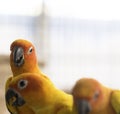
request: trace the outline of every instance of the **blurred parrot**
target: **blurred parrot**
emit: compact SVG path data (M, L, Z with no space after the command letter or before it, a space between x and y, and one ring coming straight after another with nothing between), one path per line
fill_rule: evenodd
M62 91L58 89L48 80L46 78L35 73L24 73L12 78L9 81L9 87L7 88L5 97L7 104L12 105L12 107L15 107L17 112L11 112L11 114L30 114L26 111L30 111L28 110L23 111L24 107L24 106L33 111L33 114L78 114L78 112L75 105L73 100L73 96Z
M114 90L108 87L103 86L101 83L96 80L92 78L81 78L81 79L77 81L72 90L73 97L76 105L79 112L79 114L120 114L120 91L117 93L117 90ZM117 110L116 112L116 107L118 111L119 109L119 113Z
M13 41L10 47L11 52L10 57L10 64L13 75L14 76L12 76L9 78L8 79L6 82L5 89L5 93L9 86L9 83L12 79L13 78L21 74L26 73L37 73L41 76L45 77L47 79L52 83L50 79L45 75L42 73L38 65L37 57L36 55L35 48L32 43L26 40L22 39L18 39L14 41ZM11 106L7 104L6 104L9 111L10 112L16 112L16 108ZM34 114L31 110L28 114ZM24 107L27 111L27 107L24 106Z

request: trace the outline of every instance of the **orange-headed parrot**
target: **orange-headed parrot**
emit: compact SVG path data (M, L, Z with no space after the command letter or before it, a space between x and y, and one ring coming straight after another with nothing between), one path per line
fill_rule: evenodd
M114 97L116 97L114 93L117 90L114 90L101 84L101 83L96 80L92 78L81 78L81 79L77 81L73 88L72 92L74 99L75 103L77 106L77 108L79 112L79 114L118 114L115 110L115 109L112 102L116 101L117 100L113 100L113 101L111 100L116 98ZM120 108L120 105L118 105L119 106ZM120 96L120 94L118 95ZM118 98L120 99L120 97Z
M10 47L11 52L10 57L10 64L13 75L14 76L16 76L23 73L39 73L41 75L45 76L41 71L38 65L38 59L37 61L36 51L34 45L29 41L22 39L16 39L18 40L13 41Z
M72 95L66 93L58 89L48 80L46 78L35 73L23 73L25 74L21 74L13 78L9 81L9 86L6 91L6 95L5 96L7 104L11 105L16 108L16 112L12 113L12 114L16 113L17 114L29 114L26 109L24 112L24 107L28 107L26 108L32 110L34 114L78 114L76 107L74 103Z
M15 77L21 74L26 73L35 73L39 74L39 75L44 77L50 81L52 83L49 78L42 73L38 65L38 62L35 49L34 45L30 42L26 40L22 39L18 39L14 41L13 41L10 47L10 52L11 50L10 57L10 64L13 75L14 76L12 76L9 78L8 79L6 82L5 89L5 93L6 91L7 90L9 86L9 82ZM16 108L14 107L9 106L11 105L6 104L9 111L12 112L16 111ZM31 110L29 113L25 113L28 114L34 114ZM24 106L25 108L23 109L27 109L26 110L28 109ZM20 114L22 114L21 112Z

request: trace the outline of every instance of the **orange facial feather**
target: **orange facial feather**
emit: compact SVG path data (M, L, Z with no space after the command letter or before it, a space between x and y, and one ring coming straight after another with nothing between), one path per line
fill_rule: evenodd
M82 100L87 101L90 107L90 109L89 114L116 114L114 110L111 105L110 100L111 95L112 93L112 89L108 88L104 86L96 80L91 78L83 78L79 80L78 80L73 88L72 92L73 94L75 103L77 103L78 100Z
M32 43L26 40L21 39L17 39L19 40L16 40L12 43L10 48L11 52L10 57L10 61L11 69L13 73L13 76L20 75L18 74L29 72L39 73L40 71L39 66L38 68L38 63L36 55L35 48ZM19 48L19 47L23 49L23 54L22 58L23 57L22 59L24 59L24 63L20 66L16 66L14 62L16 61L14 59L15 53L14 51L16 47Z

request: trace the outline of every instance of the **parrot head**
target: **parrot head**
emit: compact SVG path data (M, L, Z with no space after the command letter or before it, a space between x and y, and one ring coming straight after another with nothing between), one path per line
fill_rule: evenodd
M13 78L10 83L8 89L7 89L5 97L6 101L7 104L12 106L19 107L24 106L24 104L25 104L33 108L34 110L34 108L38 108L43 107L49 104L50 99L52 99L49 97L54 95L50 95L51 90L51 86L53 86L54 87L52 83L49 82L46 78L35 73L25 73L23 74L22 74L18 76Z
M108 102L106 101L108 100L104 99L106 95L105 96L105 92L102 86L97 80L90 78L83 78L79 80L78 80L73 88L72 92L74 99L74 101L77 106L79 113L80 114L89 114L91 112L95 112L95 113L103 108L105 104L105 102Z
M36 67L34 66L37 65L37 59L35 51L35 48L32 43L26 40L21 39L17 39L19 40L15 40L14 43L13 41L10 47L11 52L10 57L10 63L12 71L14 75L19 75L21 73L25 72L29 72L34 71L32 70Z

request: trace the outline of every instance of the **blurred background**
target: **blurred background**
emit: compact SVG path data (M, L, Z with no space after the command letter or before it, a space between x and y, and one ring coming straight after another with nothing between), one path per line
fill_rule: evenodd
M120 13L119 15L120 8L120 4L119 0L102 0L98 1L94 0L33 0L3 0L5 1L0 0L0 102L1 100L0 109L0 114L9 114L6 108L4 100L4 86L7 79L11 74L9 63L10 45L15 39L22 38L31 41L35 45L40 66L42 71L49 76L49 77L57 87L61 89L69 92L69 91L77 80L83 77L90 77L98 79L102 83L110 87L119 89L120 87L119 77L120 73Z

